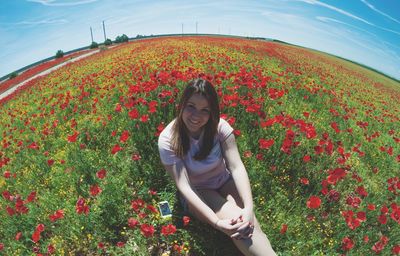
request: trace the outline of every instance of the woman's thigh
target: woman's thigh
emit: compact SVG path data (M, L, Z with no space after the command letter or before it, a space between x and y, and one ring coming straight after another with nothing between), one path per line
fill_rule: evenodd
M204 202L215 212L217 216L221 219L237 218L240 210L241 210L233 201L229 200L228 200L223 196L218 191L209 189L204 189L202 190L198 190L199 195ZM197 217L199 217L196 213L192 211L191 207L189 205L189 211Z
M222 197L226 198L225 199L234 203L239 207L242 208L244 208L243 202L241 197L240 196L236 186L233 179L231 179L223 185L218 191Z

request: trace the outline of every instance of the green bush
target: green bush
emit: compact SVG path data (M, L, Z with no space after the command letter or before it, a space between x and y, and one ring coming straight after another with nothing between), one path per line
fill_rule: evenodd
M13 72L9 75L9 79L12 79L18 76L18 73L17 72Z
M58 58L62 58L64 56L64 52L62 50L58 50L56 53L55 57Z
M99 47L97 46L99 46L97 42L93 41L90 46L90 49L94 49Z
M112 40L110 39L106 39L104 43L106 46L107 44L107 46L112 44Z
M118 36L116 37L115 42L115 43L119 43L128 42L129 40L128 36L126 34L122 34L124 35Z

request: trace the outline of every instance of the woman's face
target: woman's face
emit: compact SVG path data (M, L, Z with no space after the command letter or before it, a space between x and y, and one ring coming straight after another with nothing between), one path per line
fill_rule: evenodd
M190 97L183 110L182 117L184 123L190 134L188 134L196 139L200 135L203 127L208 121L210 117L210 112L211 110L208 102L206 98L200 94L196 93Z

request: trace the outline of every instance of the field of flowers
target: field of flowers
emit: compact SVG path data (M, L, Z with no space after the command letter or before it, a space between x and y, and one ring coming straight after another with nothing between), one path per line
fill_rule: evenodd
M63 56L64 57L54 59L40 64L28 69L28 70L24 71L16 77L11 79L5 80L0 82L0 93L2 93L6 91L12 87L22 82L39 73L57 65L68 60L89 52L93 50L84 50L77 52L73 53Z
M250 177L257 216L278 255L400 255L400 83L337 58L302 48L270 42L234 38L202 37L172 37L137 41L99 53L61 68L47 76L37 79L27 88L0 103L0 255L237 255L234 246L225 236L189 216L184 216L177 199L175 185L163 169L158 156L157 136L174 116L176 100L184 85L190 80L199 76L211 80L218 90L223 117L234 127L240 152ZM161 219L156 203L167 199L174 208L172 219Z

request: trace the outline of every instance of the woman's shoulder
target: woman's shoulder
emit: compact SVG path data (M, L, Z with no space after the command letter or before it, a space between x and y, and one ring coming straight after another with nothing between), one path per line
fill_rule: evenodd
M234 129L232 127L225 119L221 118L218 124L218 132L217 136L218 136L220 141L224 141L233 131Z
M172 135L173 126L175 122L176 119L172 120L163 130L160 134L159 137L159 142L162 141L168 140L169 141L171 139Z

